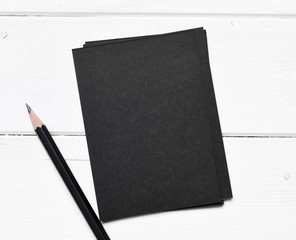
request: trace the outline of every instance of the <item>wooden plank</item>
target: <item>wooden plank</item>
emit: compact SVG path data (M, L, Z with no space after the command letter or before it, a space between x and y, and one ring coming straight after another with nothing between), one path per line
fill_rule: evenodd
M149 0L144 1L128 0L124 1L114 0L101 0L97 1L93 0L80 1L60 0L55 0L43 2L35 0L31 0L24 2L20 0L1 0L1 14L34 14L43 15L62 13L71 13L76 15L80 14L95 13L112 13L116 12L123 13L187 13L210 14L272 14L276 15L285 14L295 14L296 5L294 0L289 0L276 1L260 0L238 1L232 0L210 0L206 1L198 0L187 0L186 2L179 0Z
M90 239L95 239L84 218L55 168L37 137L0 137L0 152L1 156L0 167L0 191L1 195L0 199L0 210L1 214L0 221L0 239ZM83 161L87 154L87 149L85 143L85 139L73 138L69 138L65 139L57 138L55 140L66 158L70 157L72 161L67 161L93 207L97 213L92 176L89 161Z
M296 232L295 226L296 222L296 163L295 159L296 151L296 138L224 138L226 151L234 196L233 200L225 202L224 207L217 207L174 211L120 220L104 224L112 240L131 239L140 240L161 239L186 239L190 240L201 239L264 239L275 240L279 239L294 240ZM0 213L0 239L94 239L91 232L57 172L36 137L2 137L0 139L0 152L1 156L0 167ZM90 165L88 159L86 142L84 137L54 137L57 143L91 203L96 210L96 204Z
M0 136L0 148L1 158L12 162L16 160L23 161L21 156L24 156L24 159L28 159L31 161L46 161L50 159L47 153L43 148L43 146L37 136L15 136L17 137L9 136ZM86 139L84 136L70 136L66 137L60 136L53 136L54 139L65 159L71 161L89 161L88 151Z
M0 119L0 133L33 133L32 128L24 103L28 102L53 132L69 134L84 134L84 129L72 56L71 49L82 46L85 41L168 32L195 27L203 26L207 29L208 35L212 71L223 133L232 135L277 134L296 135L296 94L296 70L295 66L296 58L296 19L288 19L255 18L249 19L231 17L227 18L213 18L176 16L168 17L163 16L145 17L109 17L70 17L64 18L40 17L0 17L0 53L1 91L0 97L1 109L4 113Z

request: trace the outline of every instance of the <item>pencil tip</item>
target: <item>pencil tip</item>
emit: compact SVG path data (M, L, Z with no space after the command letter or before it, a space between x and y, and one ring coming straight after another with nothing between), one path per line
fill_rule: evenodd
M41 129L42 125L44 125L42 121L39 118L30 107L26 102L26 106L29 113L30 118L32 122L34 129L35 130L38 128L36 127L40 127Z
M29 114L31 111L31 110L30 106L26 103L26 106Z

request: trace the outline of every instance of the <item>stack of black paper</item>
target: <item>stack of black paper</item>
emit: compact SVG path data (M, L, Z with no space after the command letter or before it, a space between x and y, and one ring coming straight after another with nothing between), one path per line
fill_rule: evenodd
M210 69L205 29L199 28L183 31L158 35L90 42L85 43L84 48L73 49L73 54L85 127L99 211L101 221L107 221L137 215L176 209L221 203L232 195L218 115Z

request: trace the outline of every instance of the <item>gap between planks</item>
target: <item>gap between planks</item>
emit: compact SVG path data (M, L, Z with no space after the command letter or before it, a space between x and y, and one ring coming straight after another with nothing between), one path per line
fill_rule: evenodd
M71 17L189 17L212 18L261 18L266 19L264 18L285 19L296 19L296 14L263 14L233 13L195 13L161 12L0 12L0 17L66 17L64 18Z
M271 133L273 134L251 133L224 133L222 134L223 138L296 138L296 134L295 133L289 134L279 134ZM25 133L7 132L0 132L0 137L3 136L10 137L8 136L15 137L19 137L17 136L23 137L34 136L38 136L34 133L30 133L24 132ZM58 132L51 132L51 135L54 136L73 137L78 136L84 137L85 135L85 133L79 132L68 133Z

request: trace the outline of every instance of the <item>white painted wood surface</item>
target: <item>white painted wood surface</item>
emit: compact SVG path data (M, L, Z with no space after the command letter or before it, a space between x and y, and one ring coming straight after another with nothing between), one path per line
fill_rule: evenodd
M294 240L296 235L296 110L296 2L292 0L252 0L248 1L220 0L171 0L127 1L111 0L89 0L81 1L59 0L46 1L28 0L0 0L0 105L2 113L0 119L0 239L10 240L61 239L95 239L83 217L36 136L29 136L34 133L24 103L28 102L56 135L55 139L73 172L97 213L97 208L79 100L71 49L80 47L85 41L161 33L203 26L207 30L211 65L223 134L224 140L234 197L222 207L184 210L148 215L103 224L112 240L179 239L197 240L238 239L281 239ZM60 121L56 119L55 115L60 115Z
M25 14L46 15L51 14L56 15L60 14L67 15L83 15L105 13L180 13L217 14L253 14L260 15L264 14L271 15L295 15L296 9L295 2L292 0L209 0L205 1L201 0L188 0L184 1L180 0L144 0L140 1L134 0L127 0L123 1L119 0L83 0L85 1L57 0L46 1L30 0L25 1L19 0L1 0L0 3L1 4L0 13L5 14Z
M217 207L174 211L120 220L103 224L112 240L139 239L143 240L184 239L190 240L203 239L264 239L275 240L279 239L294 240L296 233L296 187L296 138L273 138L269 139L261 138L224 138L225 146L234 195L234 200L226 201L223 207ZM20 239L24 240L41 239L94 239L91 232L57 172L36 136L11 137L0 137L0 151L1 155L0 168L0 239ZM68 163L95 210L97 210L85 137L61 137L54 137Z
M222 129L225 135L272 134L283 135L296 134L296 30L296 19L246 18L211 18L189 17L142 17L134 16L128 17L121 16L117 17L0 17L0 31L2 35L0 39L0 54L1 92L0 96L1 110L10 113L0 117L0 133L33 133L24 105L26 101L32 106L53 132L63 133L82 134L84 131L71 49L81 47L84 41L167 32L189 28L203 26L207 29L208 35L211 64ZM61 120L57 122L55 115L59 115Z

